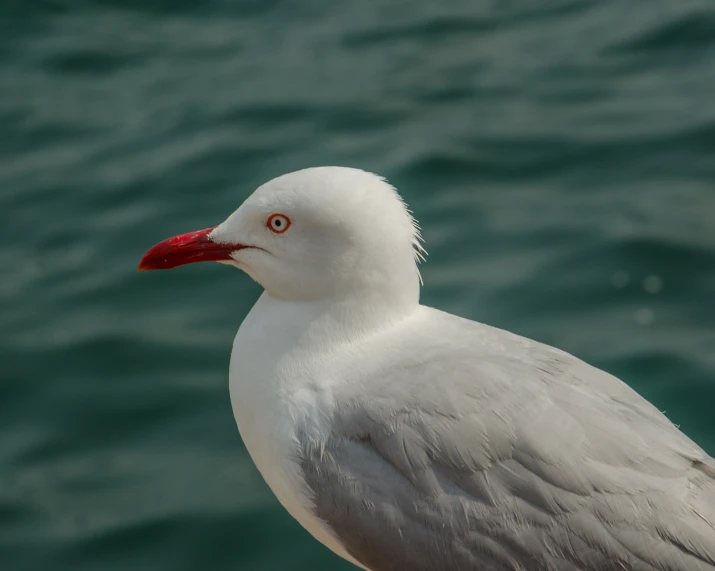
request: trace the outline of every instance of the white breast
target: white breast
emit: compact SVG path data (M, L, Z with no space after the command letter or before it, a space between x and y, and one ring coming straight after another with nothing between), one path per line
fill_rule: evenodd
M312 504L299 467L295 460L297 456L297 432L307 433L318 439L326 438L328 429L323 420L329 418L332 407L332 394L328 385L319 378L321 368L315 355L310 356L290 341L290 327L281 322L277 328L271 327L272 307L262 298L243 323L234 340L230 368L230 392L233 411L242 438L252 459L268 485L287 511L318 540L340 556L358 565L345 551L322 521L314 516L310 508Z

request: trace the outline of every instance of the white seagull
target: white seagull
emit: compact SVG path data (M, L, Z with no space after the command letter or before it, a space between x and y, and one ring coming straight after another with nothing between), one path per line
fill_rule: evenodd
M423 253L418 226L395 189L381 177L352 168L320 167L287 174L260 186L226 221L215 227L171 238L151 247L140 263L139 270L164 269L209 259L238 267L263 286L265 290L240 327L234 341L230 367L230 394L238 429L255 464L281 503L313 536L343 558L372 571L715 571L715 460L677 429L661 412L618 379L562 351L510 333L421 305L418 263Z

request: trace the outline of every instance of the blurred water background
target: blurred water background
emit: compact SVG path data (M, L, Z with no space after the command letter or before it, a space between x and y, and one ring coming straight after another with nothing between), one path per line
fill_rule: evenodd
M290 170L324 164L356 166L385 175L400 189L422 224L430 256L423 266L423 302L553 344L621 377L654 402L710 453L715 453L715 10L712 0L502 0L351 2L335 1L4 0L0 5L0 360L0 568L6 571L350 570L284 513L251 464L234 425L226 382L232 335L261 291L244 274L213 263L142 275L134 270L145 249L167 236L220 223L260 183Z

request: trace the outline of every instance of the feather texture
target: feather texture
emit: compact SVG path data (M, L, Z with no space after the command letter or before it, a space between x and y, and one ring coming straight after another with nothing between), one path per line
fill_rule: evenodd
M307 433L299 434L298 460L313 498L315 515L327 524L350 555L373 571L715 571L715 463L660 412L621 381L561 351L485 326L430 309L432 331L458 334L450 344L413 324L411 338L401 337L399 350L422 357L406 366L400 358L372 363L372 373L337 387L328 438L322 441Z

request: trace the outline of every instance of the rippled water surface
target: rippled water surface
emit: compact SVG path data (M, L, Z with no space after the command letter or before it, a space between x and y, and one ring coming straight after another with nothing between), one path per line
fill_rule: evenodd
M712 0L589 1L585 0L412 2L87 0L7 1L0 4L0 267L0 359L0 568L10 571L349 569L286 516L255 470L237 434L229 403L227 373L232 335L261 290L240 272L214 264L139 275L135 267L145 248L166 236L219 223L261 182L287 171L318 164L357 166L386 175L402 192L421 222L430 256L423 268L423 302L554 344L620 376L655 403L710 453L715 453L715 12Z

